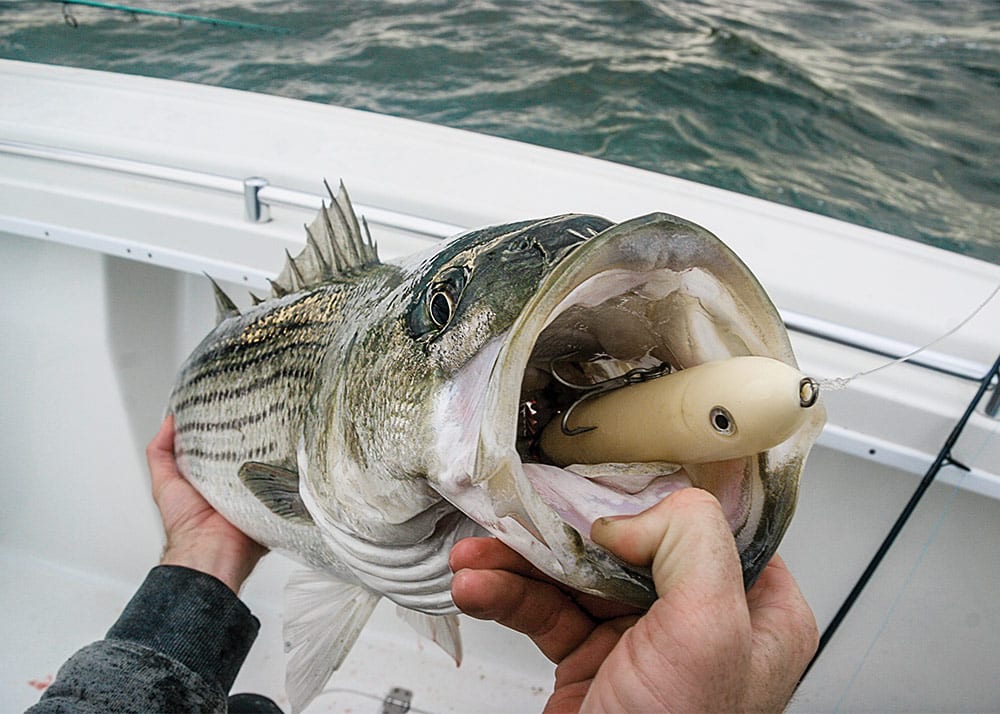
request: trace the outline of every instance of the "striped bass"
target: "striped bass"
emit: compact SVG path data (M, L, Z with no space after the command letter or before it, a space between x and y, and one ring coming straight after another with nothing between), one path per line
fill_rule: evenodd
M457 613L450 596L449 549L461 537L492 533L550 576L577 589L647 607L655 596L649 574L618 559L589 540L590 525L600 516L638 513L685 485L706 488L719 498L732 525L748 588L773 555L794 511L800 471L825 418L814 383L799 374L784 326L760 284L734 254L706 229L671 215L653 214L617 224L596 216L566 215L470 231L421 254L384 264L342 186L307 229L306 245L273 282L273 294L242 313L216 285L219 322L183 365L167 409L175 416L175 449L180 470L227 519L257 541L309 566L290 581L284 635L290 655L286 685L295 712L308 705L342 661L380 598L393 600L406 620L461 660ZM611 437L616 408L639 418L624 437ZM789 425L779 435L767 426L773 418ZM644 418L653 400L665 418Z

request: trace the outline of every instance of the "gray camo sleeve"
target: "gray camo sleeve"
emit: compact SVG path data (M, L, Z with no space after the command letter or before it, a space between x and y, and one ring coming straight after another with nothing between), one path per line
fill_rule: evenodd
M259 621L227 586L210 575L179 566L159 566L153 569L104 639L84 647L67 660L38 703L27 711L31 714L62 712L96 713L169 712L225 712L228 693L259 631Z

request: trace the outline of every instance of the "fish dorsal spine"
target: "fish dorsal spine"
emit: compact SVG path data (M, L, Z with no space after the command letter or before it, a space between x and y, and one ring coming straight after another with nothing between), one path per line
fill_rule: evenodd
M329 205L324 201L316 217L305 228L307 236L305 248L296 256L287 255L285 267L276 279L271 282L273 296L280 297L289 293L309 289L329 281L346 278L364 269L380 263L376 245L371 236L367 223L363 218L359 221L343 182L339 184L338 192L335 196L328 183L323 181L330 199Z
M324 184L330 199L329 205L322 200L320 211L310 224L304 226L306 233L306 247L294 257L286 250L286 264L276 279L270 281L272 297L279 298L292 293L310 289L328 282L345 279L367 268L380 264L376 243L372 239L366 220L362 217L359 221L342 180L336 196L325 179ZM240 313L236 305L212 278L208 276L213 286L217 309L217 324ZM250 293L254 307L267 300Z

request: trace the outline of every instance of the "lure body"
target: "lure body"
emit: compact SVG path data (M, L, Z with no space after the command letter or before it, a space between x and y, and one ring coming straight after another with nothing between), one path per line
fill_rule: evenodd
M741 356L707 362L651 380L616 389L581 402L572 412L573 430L567 430L555 419L542 431L541 451L559 465L617 462L664 462L678 464L699 464L749 456L775 447L804 425L814 400L802 399L803 383L808 381L800 371L776 359L757 356Z

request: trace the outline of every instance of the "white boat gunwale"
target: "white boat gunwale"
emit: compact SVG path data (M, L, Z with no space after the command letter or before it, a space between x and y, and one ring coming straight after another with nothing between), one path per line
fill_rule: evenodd
M824 217L629 167L404 120L209 87L0 60L0 92L8 103L0 120L0 248L20 266L55 266L63 272L42 279L53 300L38 307L23 295L12 304L37 312L4 316L14 335L32 338L36 315L105 316L105 325L70 325L66 354L44 354L44 336L25 347L2 345L21 367L37 359L39 376L66 375L67 383L48 387L27 374L9 387L16 396L69 400L44 418L61 432L58 450L31 438L22 445L20 420L33 424L53 406L11 404L9 442L18 457L9 479L42 461L46 484L10 482L13 501L0 551L19 584L0 593L36 623L62 603L60 589L73 583L89 607L82 622L57 616L38 643L66 642L66 655L105 626L154 549L139 547L156 538L155 512L143 499L147 485L121 476L144 471L132 443L148 437L162 382L170 380L173 351L136 372L132 361L147 337L107 323L114 317L140 325L147 316L177 320L164 326L182 335L150 336L175 350L186 344L212 296L205 280L187 275L206 271L233 284L260 288L304 238L302 227L320 201L322 177L343 177L388 257L423 246L464 227L569 211L602 213L616 220L665 209L707 226L743 257L768 289L790 326L799 363L820 376L845 376L883 363L880 353L897 354L947 331L1000 282L1000 267ZM916 364L890 368L827 396L831 419L802 481L804 501L782 548L823 625L853 565L869 554L863 534L876 533L898 498L929 465L942 441L976 389L971 380L996 358L1000 305L996 302ZM979 406L960 445L971 472L945 468L930 499L941 515L930 530L967 521L988 535L1000 495L1000 423ZM883 626L863 601L846 630L803 689L802 712L839 701L836 688L850 676L860 637L849 630ZM140 530L125 536L119 523L91 532L58 522L41 532L34 523L52 497L68 513L100 505L90 491L107 480L130 509L124 520ZM908 542L895 547L896 558L917 551L913 566L888 563L868 598L897 605L892 582L907 586L933 543L918 544L926 512ZM111 407L107 424L88 425L76 436L72 421L90 415L88 384L67 395L78 358L85 369L117 367L114 379L95 374ZM832 550L809 529L831 509L859 505L843 481L876 504L852 517ZM274 626L283 563L271 560L247 593L257 611ZM947 593L945 617L990 617L963 582ZM272 220L253 224L244 217L244 178L267 178L258 194ZM9 661L16 676L59 658L25 643ZM988 642L974 647L949 679L957 683L996 647ZM390 614L365 646L363 656L385 660L385 633L395 626ZM461 675L470 691L447 691L437 702L483 702L467 670ZM73 472L76 453L103 461L81 467L94 484L53 481ZM78 261L90 283L76 290L65 284ZM536 681L539 665L511 645L524 659L524 684ZM473 628L470 653L490 649L490 639ZM280 634L266 627L264 651L280 651ZM261 654L248 671L272 672L276 665ZM993 680L981 677L979 693L1000 695ZM981 708L983 699L953 699L956 708ZM979 630L959 630L964 649ZM950 619L933 632L958 630ZM874 697L882 682L859 689ZM98 551L103 538L113 545L105 556ZM930 702L935 690L921 691L921 702ZM19 274L13 285L23 287L30 276ZM990 570L973 564L967 577ZM946 521L952 501L962 507ZM473 680L496 676L483 668ZM64 498L46 483L60 483ZM84 441L101 433L97 447Z

